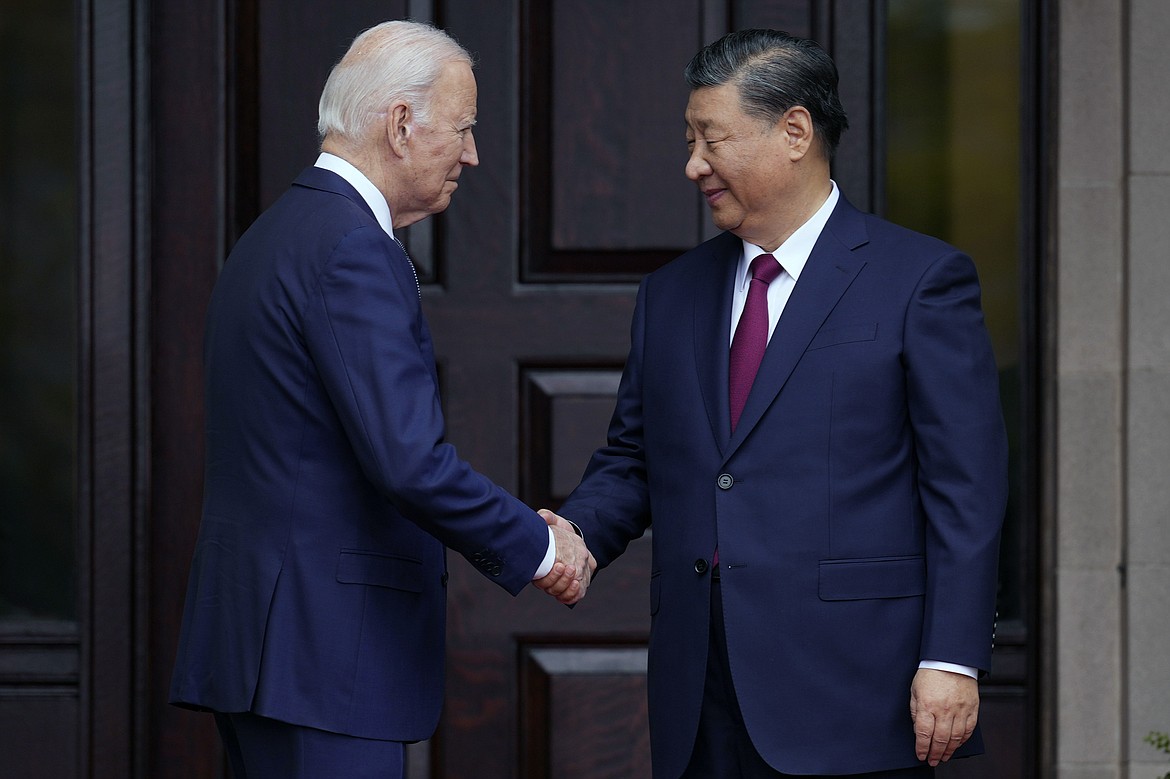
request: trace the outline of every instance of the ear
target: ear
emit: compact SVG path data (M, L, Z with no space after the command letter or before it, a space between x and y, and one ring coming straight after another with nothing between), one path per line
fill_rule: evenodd
M413 134L413 113L409 105L401 101L397 101L387 108L385 130L388 144L392 152L399 157L405 156Z
M789 109L780 120L781 129L784 131L790 159L796 161L802 158L812 149L815 135L815 130L810 113L805 107L798 105Z

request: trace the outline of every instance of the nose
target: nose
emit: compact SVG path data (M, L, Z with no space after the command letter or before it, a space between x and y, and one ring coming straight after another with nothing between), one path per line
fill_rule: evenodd
M461 163L468 166L478 166L479 162L476 144L473 134L469 128L465 136L463 152L460 159Z
M685 166L685 174L688 179L696 182L703 177L711 174L711 169L704 157L702 153L702 148L699 143L695 143L691 150L690 155Z

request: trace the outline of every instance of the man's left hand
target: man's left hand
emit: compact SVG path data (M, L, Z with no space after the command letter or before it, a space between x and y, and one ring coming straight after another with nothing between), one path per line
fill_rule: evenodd
M917 757L932 766L948 761L955 750L968 740L973 733L978 717L979 700L978 685L975 679L962 674L932 669L919 669L914 678L911 690L910 710L915 734Z

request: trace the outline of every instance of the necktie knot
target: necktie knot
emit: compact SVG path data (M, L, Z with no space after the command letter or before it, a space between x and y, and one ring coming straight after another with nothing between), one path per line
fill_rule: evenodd
M777 278L783 269L779 262L770 254L761 254L752 260L749 269L753 281L760 281L767 285Z

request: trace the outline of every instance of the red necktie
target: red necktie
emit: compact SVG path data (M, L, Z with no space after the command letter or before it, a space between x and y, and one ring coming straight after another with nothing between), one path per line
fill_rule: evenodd
M729 376L730 418L733 433L737 425L768 343L769 321L767 298L768 285L782 272L782 267L771 254L762 254L753 259L749 269L752 277L744 308L735 332L730 349Z

